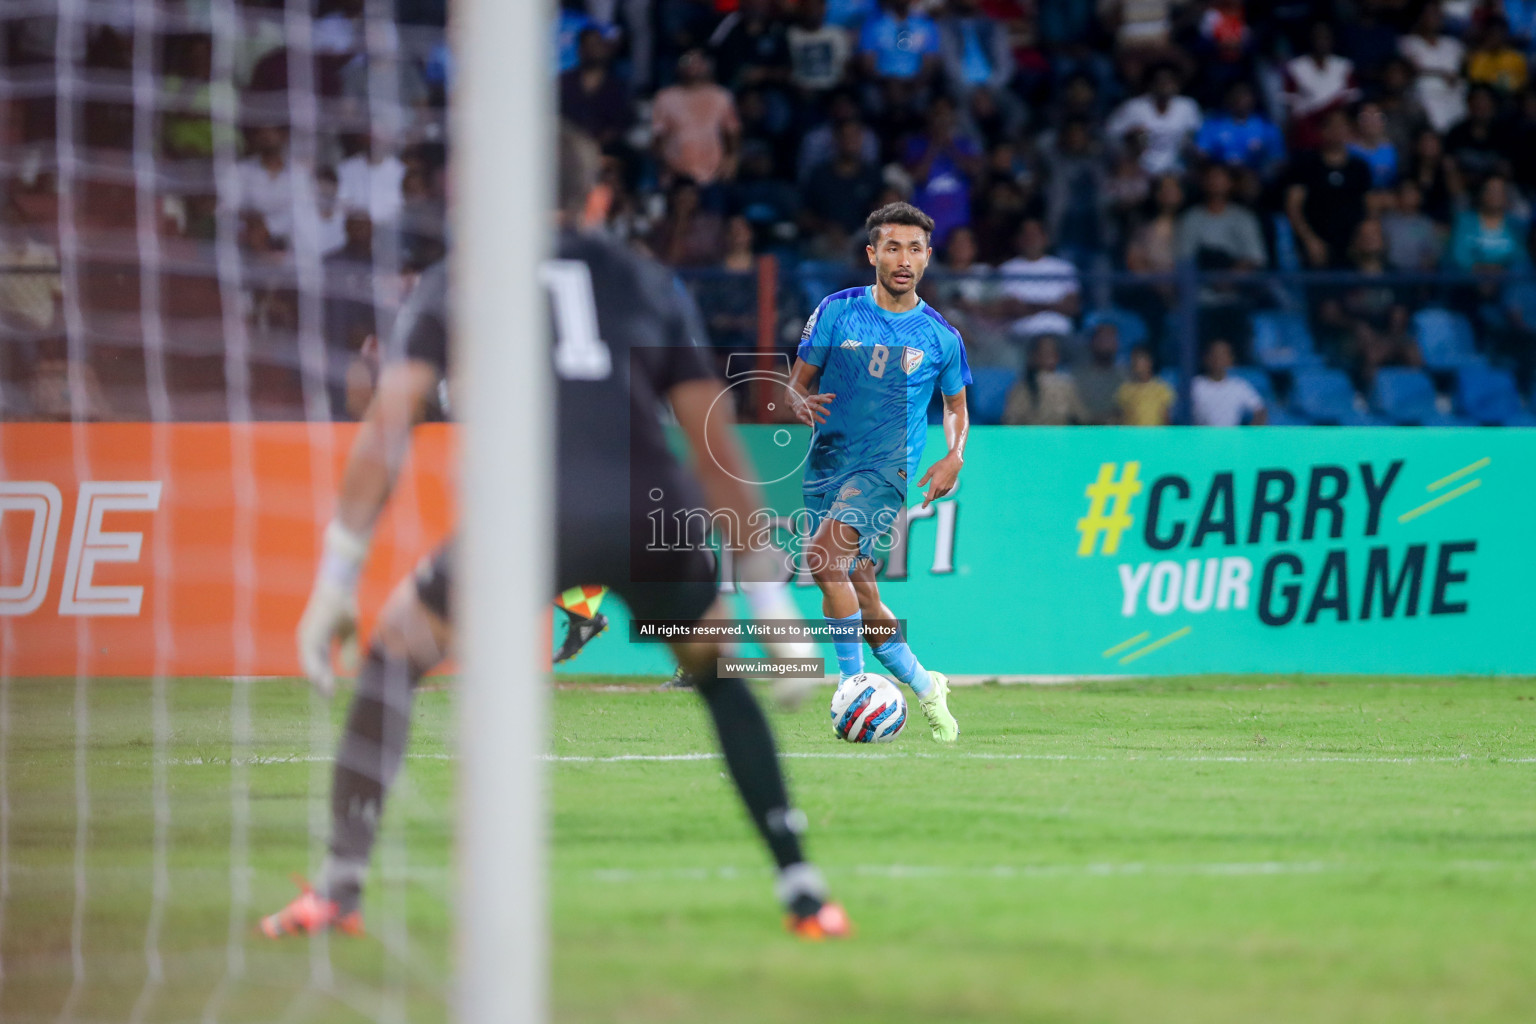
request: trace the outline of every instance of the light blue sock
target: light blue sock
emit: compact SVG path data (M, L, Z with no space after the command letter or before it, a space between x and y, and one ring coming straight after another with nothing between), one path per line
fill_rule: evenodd
M863 641L860 635L862 624L862 611L857 611L851 615L843 618L826 617L826 621L832 630L832 639L842 679L863 672Z
M905 640L897 639L890 641L874 650L875 655L886 669L902 682L910 686L920 699L925 697L931 692L933 685L928 672L922 668Z

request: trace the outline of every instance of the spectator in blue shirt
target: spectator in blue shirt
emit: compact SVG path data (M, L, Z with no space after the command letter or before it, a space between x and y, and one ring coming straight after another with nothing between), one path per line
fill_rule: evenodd
M868 17L876 13L878 6L876 0L827 0L826 23L857 32Z
M1381 109L1377 104L1368 102L1362 105L1356 116L1355 140L1349 146L1350 151L1361 158L1370 166L1374 188L1381 191L1395 187L1399 174L1399 154L1388 134L1386 120Z
M874 79L926 85L938 72L940 51L938 27L926 14L912 11L912 0L885 0L885 8L864 22L857 48L865 73Z
M938 96L929 105L927 132L909 140L903 154L903 161L916 187L912 202L935 220L930 244L942 249L954 228L969 225L971 218L970 191L983 169L983 156L975 141L960 132L955 107L947 97Z
M1462 211L1456 218L1449 247L1449 264L1452 269L1491 274L1523 269L1531 264L1525 245L1525 224L1509 212L1507 183L1502 176L1494 174L1483 183L1476 209Z
M1229 88L1224 112L1205 120L1196 136L1195 147L1209 160L1230 166L1243 167L1264 178L1269 177L1285 160L1285 150L1281 135L1276 126L1257 113L1253 88L1245 81L1238 81Z
M598 29L606 40L613 41L618 35L614 26L597 21L588 15L579 0L563 0L556 25L557 71L562 74L576 69L580 62L580 37L586 29Z

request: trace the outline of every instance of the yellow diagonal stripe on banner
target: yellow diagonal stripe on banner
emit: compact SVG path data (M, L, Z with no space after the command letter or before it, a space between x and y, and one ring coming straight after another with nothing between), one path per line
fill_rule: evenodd
M1151 635L1149 631L1143 631L1143 632L1103 651L1102 656L1108 658L1120 653L1128 648L1132 647L1140 643Z
M1433 492L1463 477L1474 473L1491 464L1491 457L1485 457L1454 472L1428 485L1426 490Z
M1402 514L1398 518L1399 523L1405 523L1481 486L1481 479L1471 481L1416 508Z
M1148 645L1121 658L1119 664L1126 664L1176 641L1192 633L1192 627L1186 626Z

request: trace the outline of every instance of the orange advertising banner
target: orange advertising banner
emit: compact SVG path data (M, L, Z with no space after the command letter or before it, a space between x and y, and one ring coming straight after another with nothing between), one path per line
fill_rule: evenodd
M334 511L337 489L357 425L288 423L219 424L23 424L0 424L0 675L23 676L93 675L297 675L294 631L313 580L321 533ZM451 471L454 437L451 425L420 426L389 507L378 525L359 594L365 629L392 587L450 531L454 517Z

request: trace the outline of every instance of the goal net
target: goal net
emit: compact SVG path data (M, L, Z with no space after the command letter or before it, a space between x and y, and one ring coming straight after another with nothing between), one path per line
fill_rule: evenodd
M0 7L0 685L0 1020L125 1021L440 1020L453 1011L457 714L444 678L425 679L411 715L409 756L383 816L362 905L368 938L266 939L257 926L320 871L330 830L332 769L349 693L326 699L301 676L294 641L357 422L371 396L395 318L422 271L446 256L447 94L453 75L475 77L448 56L445 0L9 0ZM419 428L373 542L359 588L364 635L393 586L449 532L456 518L452 426L432 421Z

